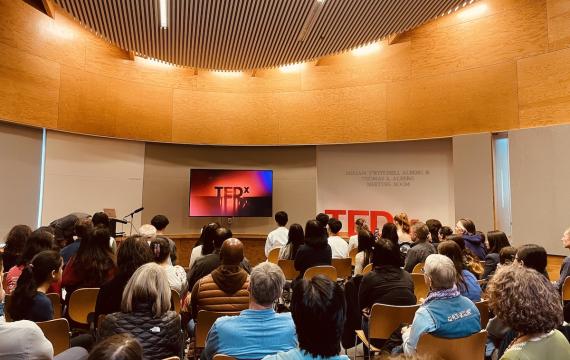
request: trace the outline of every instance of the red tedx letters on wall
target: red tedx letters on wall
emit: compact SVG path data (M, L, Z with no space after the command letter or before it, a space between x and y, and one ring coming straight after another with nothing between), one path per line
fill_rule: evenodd
M348 232L349 236L354 235L355 233L355 226L354 222L357 217L364 217L368 216L370 220L370 228L373 232L376 228L378 223L378 217L384 217L386 220L386 222L393 222L393 216L389 212L381 210L374 210L370 211L366 210L337 210L339 209L331 210L328 209L323 212L334 218L338 218L342 215L347 215L348 228Z

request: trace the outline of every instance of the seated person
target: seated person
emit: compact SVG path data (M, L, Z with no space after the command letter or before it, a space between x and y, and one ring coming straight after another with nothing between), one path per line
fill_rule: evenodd
M497 267L500 262L500 251L504 248L510 246L508 239L505 233L501 231L489 231L487 234L487 239L489 246L489 250L485 258L484 272L481 278L486 280L493 274Z
M361 230L358 234L358 252L355 257L355 262L354 275L361 274L364 268L371 262L372 256L372 251L375 239L373 234L367 230Z
M464 261L461 249L456 242L449 240L445 240L438 245L438 253L449 257L454 263L456 271L456 284L462 296L464 296L475 302L481 301L481 295L482 291L475 275L468 270Z
M17 262L22 255L26 242L32 231L30 227L26 225L15 225L9 232L6 237L5 246L3 250L2 256L2 260L4 264L4 268L8 270L17 264Z
M241 241L235 238L231 238L224 241L220 253L221 265L210 274L202 278L197 282L192 290L190 299L191 303L191 314L195 322L197 318L199 310L222 312L238 312L248 308L250 295L248 290L249 284L249 275L240 265L244 257L244 247ZM190 332L193 333L193 325L190 323Z
M211 360L215 354L228 355L238 359L260 359L267 355L273 354L279 351L285 351L297 347L297 339L295 335L295 327L290 313L277 314L273 309L273 305L281 296L285 282L284 274L277 265L267 262L263 262L252 269L250 278L249 293L249 309L242 311L239 316L222 317L216 320L208 334L205 348L200 357L203 360Z
M339 233L342 228L342 223L339 219L331 218L328 224L330 232L330 236L328 238L328 244L330 245L332 252L332 258L346 258L349 256L348 243L343 238L339 236Z
M303 277L305 271L310 267L322 265L331 265L332 257L332 252L331 247L328 243L326 238L323 233L324 229L320 223L316 220L310 220L306 222L305 231L305 243L299 247L294 263L295 269L300 272L298 279Z
M319 274L310 280L300 280L295 283L292 295L291 310L300 346L285 352L280 352L274 355L266 356L263 360L300 360L304 359L335 360L348 360L347 355L339 355L341 350L340 341L346 317L346 304L343 290L338 284Z
M77 220L74 226L75 237L74 238L75 240L70 244L61 249L60 253L63 258L64 266L68 263L72 256L76 254L80 246L81 241L87 237L92 231L93 226L90 218L83 218Z
M411 248L407 252L404 268L407 272L411 273L417 264L425 262L427 257L432 254L437 254L435 247L429 242L429 235L430 235L428 227L423 222L417 222L411 227L410 234L413 244Z
M208 224L202 227L198 241L195 243L190 255L189 265L188 268L191 269L197 259L209 254L211 254L214 250L214 241L216 229L220 227L216 222Z
M474 222L472 220L463 218L456 223L455 232L458 235L462 238L465 244L465 248L475 255L477 261L485 260L486 250L484 244L484 235L477 232Z
M89 354L88 360L143 360L143 349L138 341L128 333L124 333L111 336L98 343L91 351Z
M186 271L180 265L172 265L170 254L171 248L167 238L157 236L156 238L151 241L150 246L152 252L154 256L154 261L162 267L166 272L171 289L176 290L179 294L183 294L188 290L187 285Z
M560 292L562 291L562 287L567 277L570 276L570 256L566 256L563 260L560 271L560 277L558 281L556 281L555 285L556 289ZM570 228L564 232L561 240L563 245L565 249L570 249Z
M62 275L63 259L57 251L49 250L39 252L24 269L18 280L16 288L12 295L12 301L9 309L10 315L14 320L27 320L38 322L52 320L54 313L52 302L46 295L48 289L52 283L60 281Z
M156 231L156 236L166 239L168 241L170 248L170 265L176 265L177 257L177 251L176 244L173 240L163 234L165 229L169 224L169 221L167 217L163 215L155 215L151 220L151 225L155 227Z
M145 359L160 359L172 356L179 356L182 344L181 320L178 314L174 311L169 311L171 304L171 291L166 274L160 266L154 263L147 263L138 268L134 273L126 286L122 297L121 312L110 314L105 317L99 330L100 339L122 333L129 333L139 341L143 348Z
M562 324L562 307L558 293L548 280L536 271L518 264L500 267L491 279L487 288L487 293L489 297L489 305L498 318L515 331L517 336L510 344L501 359L505 360L516 359L536 360L543 359L570 359L570 345L565 337L556 328Z
M549 278L548 273L546 269L547 265L547 253L544 247L534 244L526 244L517 248L517 252L515 257L515 261L525 266L525 267L533 269L544 275L548 280Z
M290 225L288 235L288 241L286 245L281 248L279 254L278 259L290 260L294 260L296 256L298 250L300 246L304 244L304 232L302 226L299 224L295 223Z
M439 254L432 254L426 258L424 269L426 285L430 288L430 293L416 313L411 326L402 329L403 347L405 354L414 354L420 337L424 333L429 333L435 336L446 338L459 338L471 335L481 330L480 313L472 301L461 295L455 284L456 280L456 273L455 266L449 257Z

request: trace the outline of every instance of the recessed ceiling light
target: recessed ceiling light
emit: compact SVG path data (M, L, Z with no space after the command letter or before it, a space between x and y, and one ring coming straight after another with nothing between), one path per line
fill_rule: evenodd
M488 5L484 3L482 3L463 9L461 9L463 10L456 15L463 20L471 20L479 17L486 13L488 9Z
M286 65L279 67L279 70L284 73L293 73L298 72L304 69L305 67L305 63L298 63L296 64L292 64Z
M380 50L382 48L381 47L380 43L376 42L370 44L353 49L351 52L354 56L363 56L371 54Z
M160 18L161 28L165 29L168 25L167 0L160 0L159 3L159 8Z
M211 72L216 75L216 76L232 78L240 77L244 74L243 73L242 71L222 71L216 70Z

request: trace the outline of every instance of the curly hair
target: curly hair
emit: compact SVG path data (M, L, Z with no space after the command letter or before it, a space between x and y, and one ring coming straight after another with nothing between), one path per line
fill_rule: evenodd
M487 287L490 307L500 319L517 332L522 334L545 333L557 328L563 321L563 312L560 296L550 282L541 274L535 270L515 263L514 264L500 267L490 281Z

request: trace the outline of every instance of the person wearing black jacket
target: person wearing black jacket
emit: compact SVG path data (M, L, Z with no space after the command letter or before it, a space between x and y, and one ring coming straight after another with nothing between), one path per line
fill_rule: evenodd
M297 252L294 264L296 270L300 272L298 279L302 279L305 272L310 267L322 265L331 265L332 259L332 250L327 241L327 238L323 236L322 228L317 220L310 220L306 223L305 230L305 244L301 245Z

